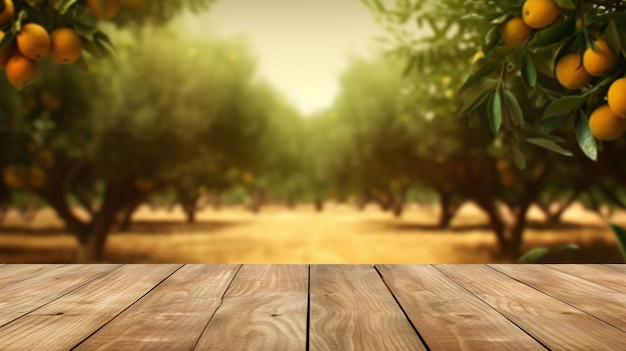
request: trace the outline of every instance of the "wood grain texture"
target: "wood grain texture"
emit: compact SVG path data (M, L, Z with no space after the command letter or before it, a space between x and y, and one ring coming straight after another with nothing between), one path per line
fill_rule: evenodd
M614 290L556 270L549 270L542 266L529 264L530 265L489 265L497 270L502 272L555 298L590 314L626 332L626 294Z
M92 281L88 284L70 293L39 309L24 316L0 329L0 350L6 351L17 350L68 350L74 347L125 309L140 298L181 266L179 265L125 265ZM91 265L87 267L97 267Z
M20 281L0 289L0 326L4 325L42 306L51 302L114 269L120 267L119 265L66 265L31 278L26 280Z
M428 346L430 350L536 350L545 348L499 313L430 265L381 265L376 267L402 307Z
M80 345L76 350L114 350L118 351L129 350L192 350L204 328L219 305L226 290L240 266L236 265L185 265L143 298L126 310Z
M626 293L626 271L622 275L613 268L604 265L576 264L546 264L545 266L564 272L570 275L578 277L594 283L600 285L604 286L623 293Z
M0 288L31 278L56 268L63 266L62 264L13 264L11 265L0 265Z
M239 271L228 289L220 306L207 326L195 349L203 350L306 350L306 337L308 274L308 267L304 265L245 265Z
M424 345L376 271L372 266L364 265L311 265L310 306L310 351L343 350L425 350Z
M586 313L553 298L492 268L485 265L437 265L438 269L490 305L532 336L552 350L622 350L626 334L618 329Z
M623 273L626 273L626 264L605 264L604 266L611 268L615 270L617 270Z

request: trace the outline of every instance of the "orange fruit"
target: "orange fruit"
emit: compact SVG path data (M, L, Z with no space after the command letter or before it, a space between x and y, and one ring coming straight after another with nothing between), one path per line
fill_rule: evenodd
M532 29L524 23L522 19L518 17L512 17L503 23L500 28L500 33L503 40L506 45L513 48L518 47L524 43L528 39L532 33Z
M37 63L19 54L16 54L9 59L6 66L6 73L9 81L16 89L20 90L27 85L36 79L38 74L38 68Z
M3 178L3 182L10 188L15 189L24 188L26 185L24 179L27 173L27 169L21 165L15 165L11 164L4 167L2 174Z
M589 127L592 135L599 140L608 141L612 141L617 139L623 135L626 130L626 119L621 118L613 113L607 104L604 104L593 111L589 119Z
M14 11L14 5L12 0L4 0L5 6L4 11L0 13L0 25L2 25L6 23L13 17Z
M526 0L522 9L522 17L526 25L535 29L541 29L550 25L558 18L559 12L558 6L556 4L553 0Z
M55 62L63 64L70 64L76 61L81 55L83 48L83 44L79 35L71 28L59 28L51 33L51 44L50 55Z
M595 51L590 47L586 49L583 55L583 65L586 71L593 76L600 76L613 70L616 66L619 59L610 49L605 40L596 40L595 44L598 51Z
M626 118L626 78L621 78L614 81L609 87L607 95L607 99L608 105L613 113L620 117Z
M581 55L574 53L570 53L562 57L557 63L555 69L555 76L561 85L569 89L578 89L588 84L592 77L584 68L581 64Z
M49 34L41 25L34 23L28 23L22 27L21 31L17 35L17 45L21 54L32 60L42 59L49 54L51 43Z
M88 0L87 4L90 10L95 17L102 19L109 19L115 16L119 12L120 8L120 0L104 0L104 6L100 5L103 0Z

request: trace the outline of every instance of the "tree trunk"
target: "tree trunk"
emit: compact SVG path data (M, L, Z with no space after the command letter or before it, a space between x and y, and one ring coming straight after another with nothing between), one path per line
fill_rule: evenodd
M30 192L32 193L29 193L27 202L26 206L21 212L22 217L25 221L27 223L31 223L34 219L37 213L37 212L39 205L39 196L35 193Z
M447 192L439 191L440 201L440 214L438 224L438 228L448 228L452 219L454 215L454 212L452 212L451 204L451 200L452 194Z
M187 224L188 223L195 223L196 219L196 208L195 204L187 204L183 206L183 207L186 217Z
M77 263L82 264L86 264L101 263L103 259L103 253L107 235L109 230L106 231L102 228L98 229L94 228L91 232L85 233L83 240L79 241L79 246L77 252Z
M393 211L394 217L398 218L402 216L403 212L404 212L405 204L404 200L400 199L399 199L393 203Z
M324 208L324 204L323 200L319 199L316 199L314 205L315 203L315 210L318 212L322 212Z
M79 237L79 241L80 245L78 251L77 259L78 263L101 263L103 259L103 250L105 246L107 237L112 227L115 223L115 216L118 211L119 207L116 196L107 194L103 203L101 209L93 219L88 230L82 233Z
M252 204L251 202L250 208L251 212L256 213L254 214L259 213L264 199L263 198L264 196L262 191L260 190L256 190L253 195Z

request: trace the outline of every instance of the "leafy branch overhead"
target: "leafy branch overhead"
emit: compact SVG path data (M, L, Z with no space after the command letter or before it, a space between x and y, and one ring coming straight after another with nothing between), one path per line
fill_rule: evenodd
M118 25L124 25L135 22L141 24L149 19L166 21L177 9L186 8L197 10L202 9L214 0L91 0L0 0L0 66L6 69L7 78L16 89L20 90L37 79L41 60L49 57L59 64L73 64L85 69L88 67L83 54L87 53L96 58L108 57L116 51L111 39L98 27L99 21L105 20Z
M390 18L400 11L402 19L415 18L422 38L404 40L407 45L400 48L411 48L412 61L447 59L448 55L437 56L437 52L474 51L465 55L471 63L472 70L458 90L460 101L458 118L480 118L509 147L518 167L524 167L522 148L524 141L564 155L573 154L560 145L571 135L576 139L580 148L590 159L595 160L602 149L602 142L613 141L621 137L626 131L626 67L624 60L626 52L626 0L528 0L446 1L433 5L424 0L401 1L393 7L378 0L362 0L379 12L379 17L398 28ZM467 37L468 44L450 48L450 35ZM419 64L412 63L413 67L419 68Z
M475 71L460 89L466 107L459 112L461 116L478 115L491 121L510 118L512 123L503 124L504 133L515 136L508 139L513 148L519 147L517 141L522 139L564 155L571 154L559 146L553 134L567 132L568 121L573 120L574 133L581 149L590 158L596 160L600 142L618 139L626 130L626 92L608 94L612 86L614 91L622 82L626 71L622 65L624 58L624 30L618 30L619 23L624 23L624 4L620 1L574 1L528 0L524 1L493 1L493 7L497 10L482 17L492 25L482 43L482 49L474 60ZM512 98L530 97L529 102L538 108L521 116L489 109L486 115L481 109L499 89L513 92ZM482 81L491 81L491 86L476 97L465 92L478 86ZM510 99L505 103L515 109L517 101Z

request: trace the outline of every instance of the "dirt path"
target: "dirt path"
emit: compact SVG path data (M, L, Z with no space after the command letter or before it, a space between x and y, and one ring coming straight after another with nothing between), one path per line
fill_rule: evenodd
M265 207L258 216L239 208L229 208L218 211L207 210L200 213L196 224L184 224L182 212L151 211L143 207L136 215L134 223L128 233L113 233L109 238L106 250L106 259L110 262L284 263L467 263L507 262L497 256L494 237L485 225L485 218L475 207L465 206L452 224L452 229L442 231L434 227L437 216L436 208L411 206L402 218L396 219L372 206L361 212L342 205L331 205L322 213L314 212L312 208L303 206L291 211L281 207ZM25 228L22 220L14 212L8 215L0 232L0 262L74 262L75 239L63 232L62 225L50 210L44 210ZM565 214L566 225L551 231L532 228L526 233L525 249L541 245L552 246L573 241L581 246L581 250L566 254L560 260L576 262L622 262L614 239L603 221L594 214L576 208ZM615 219L619 223L626 224L626 215L620 213ZM540 214L534 212L530 218L541 219Z

